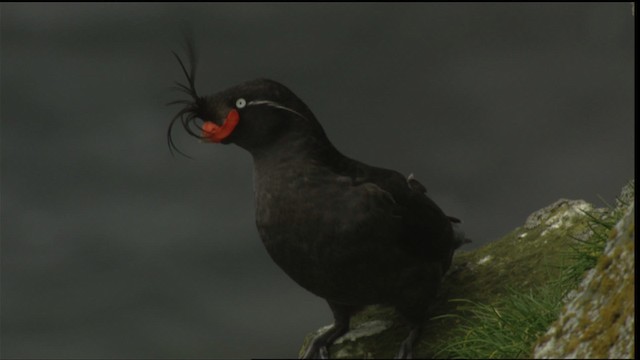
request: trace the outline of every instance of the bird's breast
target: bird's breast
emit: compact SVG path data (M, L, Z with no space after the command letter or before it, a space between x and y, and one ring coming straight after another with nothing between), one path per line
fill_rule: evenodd
M396 245L400 231L400 220L389 211L393 199L366 199L367 186L354 187L348 178L318 174L311 176L300 175L277 179L265 179L256 185L256 224L265 247L272 258L287 274L299 284L319 296L347 301L356 301L347 297L354 296L379 300L388 289L372 285L384 283L384 276L395 277L404 256ZM344 292L348 288L355 291ZM385 202L380 204L375 201Z

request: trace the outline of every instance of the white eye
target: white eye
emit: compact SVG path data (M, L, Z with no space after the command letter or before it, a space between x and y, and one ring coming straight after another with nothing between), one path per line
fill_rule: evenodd
M239 109L241 109L245 107L246 105L246 100L243 98L238 98L236 102L236 107Z

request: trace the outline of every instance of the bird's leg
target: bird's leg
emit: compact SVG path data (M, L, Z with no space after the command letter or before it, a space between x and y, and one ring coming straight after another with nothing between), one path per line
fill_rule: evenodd
M314 338L301 359L312 359L316 358L323 359L328 359L329 355L328 348L332 343L349 330L349 326L351 315L355 312L356 308L346 305L344 305L328 302L334 316L334 324L330 329Z
M419 337L422 329L422 323L413 325L409 334L405 340L402 343L398 352L394 358L397 359L413 359L413 348Z
M406 304L396 309L406 319L410 326L410 331L408 336L403 341L398 352L395 356L395 359L413 359L413 350L422 332L424 321L429 310L424 308L424 304L430 302L424 299L413 304ZM432 289L431 293L435 293L437 289L437 283L434 283L434 289Z

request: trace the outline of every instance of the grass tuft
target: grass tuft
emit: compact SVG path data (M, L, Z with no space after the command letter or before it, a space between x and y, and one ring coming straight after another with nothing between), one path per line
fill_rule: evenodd
M532 290L528 292L522 292L510 289L509 294L501 303L493 305L479 303L464 299L450 300L460 304L458 308L463 314L445 315L441 317L455 317L462 321L457 338L448 340L446 345L439 350L435 357L470 358L521 358L530 356L531 345L556 317L557 311L558 296L547 292L537 293Z

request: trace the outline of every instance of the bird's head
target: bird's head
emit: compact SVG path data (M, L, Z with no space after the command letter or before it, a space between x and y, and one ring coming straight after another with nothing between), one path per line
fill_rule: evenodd
M184 106L171 121L167 135L170 149L182 153L176 146L172 138L172 128L178 120L189 134L206 142L227 144L234 143L252 152L263 150L274 144L285 142L290 138L311 137L317 136L324 138L324 132L308 107L287 87L275 81L267 79L257 79L229 88L211 96L198 96L195 87L195 55L192 47L188 46L188 56L190 63L190 69L187 68L179 56L174 53L187 79L187 84L176 83L178 89L189 95L191 99L175 101L169 104L180 104Z

